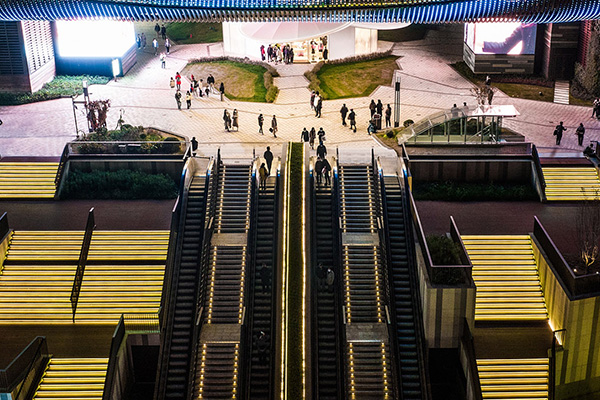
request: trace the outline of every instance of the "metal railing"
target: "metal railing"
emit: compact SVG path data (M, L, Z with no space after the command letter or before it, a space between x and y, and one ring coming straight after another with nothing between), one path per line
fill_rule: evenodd
M60 161L57 169L57 173L54 181L56 190L57 189L59 189L60 183L62 179L65 167L68 160L69 150L68 144L67 146L66 144L61 155Z
M460 340L460 346L459 348L461 359L464 363L463 366L466 383L467 399L472 400L482 400L482 394L479 373L477 366L474 342L467 320L463 317L463 331Z
M4 241L6 238L10 233L10 229L8 221L8 214L9 213L5 212L0 216L0 242Z
M19 386L17 393L13 398L15 400L24 400L30 397L30 392L32 388L37 387L37 379L46 363L49 356L46 339L45 337L38 336L30 342L28 346L4 369L0 370L0 392L7 393L11 393Z
M533 143L531 149L532 161L534 166L534 170L533 177L534 184L542 202L546 201L546 196L545 192L546 184L537 148Z
M70 299L72 310L72 316L73 322L75 322L75 318L79 296L82 284L92 237L93 230L95 229L94 208L91 208L89 211L83 240L77 266L76 272L73 283Z

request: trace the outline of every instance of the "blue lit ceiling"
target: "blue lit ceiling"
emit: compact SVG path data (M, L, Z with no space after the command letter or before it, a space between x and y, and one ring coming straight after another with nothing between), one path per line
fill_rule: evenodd
M374 1L354 0L102 0L0 0L0 20L8 21L25 20L49 20L105 17L115 19L142 21L156 20L175 21L306 21L329 22L390 22L433 23L479 21L517 21L544 23L555 22L568 22L600 18L600 0L467 0L463 1L423 0Z

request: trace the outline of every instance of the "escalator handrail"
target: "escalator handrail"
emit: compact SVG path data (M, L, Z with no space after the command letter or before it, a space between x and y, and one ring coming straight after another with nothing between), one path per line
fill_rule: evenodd
M277 348L275 337L275 333L277 329L276 319L277 290L272 289L275 287L274 283L279 281L277 273L280 270L277 266L277 261L279 258L277 252L280 242L280 236L275 228L279 226L279 219L280 215L279 211L280 199L280 185L281 181L280 170L280 162L278 165L274 191L274 220L273 222L274 230L273 249L274 247L273 255L271 279L271 303L272 307L271 324L270 372L269 393L272 399L275 391L276 358L275 356Z
M317 239L317 234L316 225L317 221L316 214L316 193L314 173L313 168L309 168L309 184L311 207L310 215L311 219L310 227L311 226L310 238L311 242L311 249L316 249ZM312 283L312 289L310 294L311 298L311 324L313 328L311 331L311 342L313 345L313 349L318 350L318 334L317 329L318 325L317 306L317 290ZM318 389L319 385L318 374L318 357L312 357L312 392L313 394L311 398L318 399ZM311 251L310 268L309 267L311 283L315 281L315 268L318 262L317 251ZM311 354L315 354L314 350Z

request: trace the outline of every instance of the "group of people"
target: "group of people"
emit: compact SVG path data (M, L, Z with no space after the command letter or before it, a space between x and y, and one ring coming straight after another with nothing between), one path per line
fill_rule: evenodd
M322 108L322 98L319 92L320 91L314 91L314 89L311 93L310 102L311 109L315 111L315 117L321 118Z
M193 74L192 74L189 80L190 82L190 88L186 92L185 98L187 102L187 108L191 108L191 102L193 97L200 98L205 96L209 97L210 93L219 94L221 101L223 101L225 90L224 84L222 81L217 92L215 89L215 79L211 74L206 78L206 86L201 78L199 82ZM180 73L177 71L175 77L170 78L169 86L172 89L176 88L175 98L179 109L181 109L181 105L182 93L181 94L182 77Z
M267 146L266 150L263 155L264 161L259 168L258 172L259 174L260 184L259 188L262 190L266 190L266 186L267 178L270 176L271 172L272 163L274 158L273 154L270 150L270 146Z
M350 124L350 129L352 129L354 133L355 131L356 133L356 114L353 109L350 109L349 114L348 113L348 109L345 103L344 103L340 110L341 117L342 121L342 126L347 126L346 119L347 116Z
M369 105L371 120L374 126L375 113L381 118L384 117L384 106L380 99L378 99L377 103L372 99ZM385 124L386 128L391 127L391 117L392 111L391 106L392 105L388 104L385 110Z
M323 145L323 142L326 140L325 135L325 131L321 126L318 133L313 126L309 132L306 127L305 127L301 133L301 141L309 143L310 147L314 150L315 140L318 136L319 145Z
M225 129L228 132L232 131L235 127L236 132L237 131L239 130L238 117L238 113L237 109L234 109L232 114L231 115L227 109L224 110L223 118Z
M560 121L558 125L556 126L553 134L556 140L555 144L560 146L563 135L563 133L568 129L563 125L563 121ZM585 128L581 122L580 125L576 128L575 133L578 139L578 145L583 147L583 143L585 132Z
M276 65L280 62L284 62L285 64L294 63L294 50L288 43L282 47L278 44L274 45L268 45L267 49L263 44L260 48L261 56L262 61L275 62Z

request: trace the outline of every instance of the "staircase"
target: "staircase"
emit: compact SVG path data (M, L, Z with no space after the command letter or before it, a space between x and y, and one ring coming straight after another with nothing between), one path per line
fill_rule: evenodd
M206 210L205 187L206 182L204 176L194 176L191 182L185 207L185 212L180 262L173 274L173 288L175 295L173 309L173 322L169 327L170 331L170 339L165 346L168 346L168 368L166 378L166 398L180 399L185 398L188 389L189 371L191 363L193 326L195 322L195 316L202 251Z
M529 359L478 359L477 363L483 399L487 400L518 399L548 399L548 386L549 360L546 358L531 358Z
M96 400L102 399L105 379L107 369L108 359L104 358L51 358L49 363L33 398L33 400L49 399Z
M216 222L216 233L247 233L249 228L250 206L250 166L246 165L222 165L219 174L219 185Z
M553 102L559 104L563 104L568 105L570 98L569 99L570 91L570 81L556 81L554 88L554 97Z
M376 220L376 216L373 211L375 206L375 198L373 194L374 188L372 180L372 171L371 166L340 166L340 190L341 216L343 233L362 233L373 234L377 232Z
M575 201L592 200L600 198L600 178L595 167L543 167L542 169L546 185L545 192L548 201Z
M239 397L238 388L239 348L239 343L203 343L199 356L200 360L197 370L196 380L198 383L198 399L235 399Z
M327 268L334 267L335 263L334 258L338 256L338 243L334 236L333 227L338 225L334 218L335 213L331 186L315 185L314 191L316 209L311 211L317 215L313 220L315 224L315 241L311 248L316 249L316 257L317 265L312 266L312 290L316 292L316 299L313 303L313 312L317 311L314 320L316 324L317 339L316 341L317 353L315 358L316 364L315 370L317 377L315 390L317 398L323 400L333 400L345 398L345 394L339 390L343 372L339 369L338 352L341 331L339 332L336 325L339 310L336 306L335 292L328 289L323 281L320 282L316 274L319 263Z
M275 336L275 310L273 285L276 281L274 274L276 262L275 254L277 247L277 237L275 233L278 225L276 186L276 177L268 177L266 190L259 190L258 197L257 214L254 220L256 232L254 272L251 317L251 343L249 372L250 376L249 399L269 399L273 397L272 393L274 389L271 365L275 363L275 357L265 357L269 362L261 362L261 355L255 344L262 331L272 340ZM268 281L264 287L261 275L263 264L268 272L265 276L269 277Z
M547 312L538 274L531 243L531 238L527 235L501 235L497 236L473 235L462 235L463 242L473 265L472 275L477 287L475 317L475 321L542 321L547 319Z
M392 393L390 364L387 357L389 350L387 345L382 342L348 342L348 359L349 370L348 391L350 399L389 399Z
M0 162L0 198L54 198L55 190L55 182L54 182L59 164L56 162Z
M207 324L241 324L244 296L244 276L246 260L246 247L232 246L215 246L212 248L211 261L207 319Z
M418 287L411 286L411 273L408 257L407 240L403 207L402 191L397 176L385 176L384 180L387 209L387 223L390 247L389 249L391 262L390 268L391 281L392 309L395 313L397 348L402 396L406 400L413 399L417 400L423 398L423 391L421 384L419 365L419 359L423 357L417 338L420 333L416 319L421 317L414 304L414 298L418 298Z

